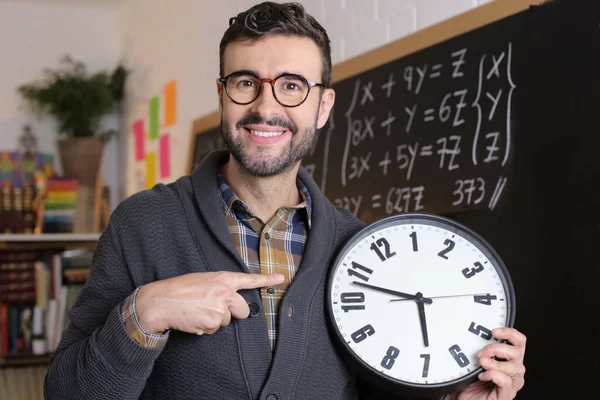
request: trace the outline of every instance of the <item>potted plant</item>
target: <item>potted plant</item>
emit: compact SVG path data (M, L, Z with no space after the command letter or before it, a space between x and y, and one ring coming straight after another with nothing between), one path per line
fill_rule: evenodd
M98 172L105 142L113 135L115 131L100 131L100 118L117 110L124 97L125 82L129 72L120 64L112 72L102 71L90 75L84 64L67 54L61 61L61 68L44 70L44 77L41 81L25 84L18 87L18 91L35 111L49 114L57 120L59 129L57 145L64 175L78 177L81 184L92 186Z

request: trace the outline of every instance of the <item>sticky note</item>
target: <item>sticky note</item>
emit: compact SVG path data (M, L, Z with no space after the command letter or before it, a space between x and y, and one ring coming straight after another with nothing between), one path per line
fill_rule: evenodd
M143 120L138 120L133 123L134 144L135 148L135 161L142 161L145 155L144 148L144 124Z
M158 139L159 133L159 97L155 96L150 100L149 107L149 139Z
M156 152L151 152L146 155L146 177L145 182L147 190L151 188L156 184Z
M174 80L167 83L164 88L164 126L167 127L176 124L176 81Z
M163 134L160 138L159 156L160 174L160 178L166 178L170 176L170 136L167 132L167 134Z

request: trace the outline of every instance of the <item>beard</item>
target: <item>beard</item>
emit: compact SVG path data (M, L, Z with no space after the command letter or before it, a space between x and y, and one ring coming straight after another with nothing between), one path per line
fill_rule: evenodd
M268 146L259 146L257 150L257 154L251 155L244 147L244 140L243 135L234 136L229 124L225 121L221 114L221 130L224 141L231 154L247 173L256 177L269 177L277 175L283 172L300 161L307 155L311 153L315 144L314 140L316 132L317 117L312 125L306 128L299 135L297 126L292 122L279 117L275 117L265 122L258 114L251 114L244 117L235 124L235 130L242 130L244 125L253 124L263 124L281 127L291 131L293 137L279 155L272 155Z

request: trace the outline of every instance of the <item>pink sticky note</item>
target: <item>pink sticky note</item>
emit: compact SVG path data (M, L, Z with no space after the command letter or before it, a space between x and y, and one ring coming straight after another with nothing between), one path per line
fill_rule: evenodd
M141 119L133 122L133 128L135 151L135 160L140 161L144 160L145 155L144 146L144 135L145 137L144 128L144 123Z
M159 158L160 174L160 178L166 178L170 176L170 136L167 132L167 134L163 134L160 138Z

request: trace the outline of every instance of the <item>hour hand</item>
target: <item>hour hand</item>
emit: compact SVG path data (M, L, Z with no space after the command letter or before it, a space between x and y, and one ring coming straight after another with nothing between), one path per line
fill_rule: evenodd
M423 302L420 300L418 300L417 303L422 334L425 347L428 347L429 345L427 326L425 312L425 308Z
M411 300L416 300L418 299L424 303L428 304L432 304L433 301L431 299L422 297L420 298L415 295L410 294L389 289L377 286L372 285L357 281L351 282L356 285L368 288L385 293L405 298Z

